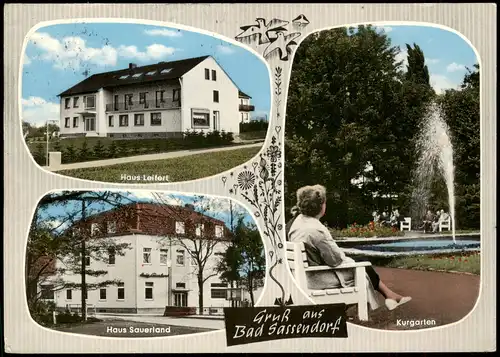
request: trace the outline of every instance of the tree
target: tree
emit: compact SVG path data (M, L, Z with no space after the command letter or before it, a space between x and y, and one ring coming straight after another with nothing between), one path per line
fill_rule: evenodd
M95 259L99 259L105 256L108 248L114 248L117 254L121 254L126 247L107 240L90 239L87 230L83 229L76 235L74 230L68 228L83 224L82 220L89 212L105 205L109 207L119 207L130 201L126 193L93 191L60 191L45 195L39 202L30 229L27 246L25 272L27 301L32 312L40 298L39 284L50 281L54 291L71 287L83 289L98 287L91 284L86 287L85 280L86 275L102 276L88 269L80 272L77 261L81 262L81 249L83 244L88 244L88 253ZM72 272L82 275L83 284L77 284L63 280L63 274ZM56 261L67 263L66 267L56 267ZM85 204L83 211L81 204ZM81 302L84 308L85 302ZM86 310L82 308L84 315Z
M414 159L412 142L423 114L419 109L425 106L430 97L429 87L411 85L412 81L407 80L396 59L400 51L398 47L393 47L385 34L378 32L370 26L360 26L355 29L340 28L319 32L308 37L302 42L295 55L288 95L285 141L286 167L285 204L289 208L295 204L295 191L303 185L320 183L328 188L327 196L329 204L325 219L333 226L344 227L349 223L369 219L371 207L387 203L379 197L405 192L411 180L411 169ZM365 181L363 185L353 185L353 179L361 178Z
M407 80L430 87L430 78L428 68L425 64L425 57L423 52L419 46L414 43L413 48L408 44L406 44L408 61L407 70L405 76L406 80Z
M192 203L183 206L179 205L172 205L168 204L171 198L165 195L154 193L154 202L157 206L154 212L148 214L148 220L155 222L164 222L173 219L180 222L184 222L185 229L184 233L173 236L159 238L159 243L169 247L170 253L173 245L180 246L187 254L189 260L191 260L193 267L193 274L196 278L198 289L198 299L199 313L203 315L204 299L204 284L210 278L218 275L216 264L215 254L220 250L225 250L228 245L227 229L221 237L217 237L215 233L215 225L224 223L213 218L208 215L209 212L217 211L217 204L215 199L211 199L204 196L197 195L192 197Z
M105 157L105 149L101 141L102 140L98 140L94 146L93 149L93 157L97 159L101 159Z
M79 148L78 157L80 161L84 161L88 160L91 153L91 152L89 149L87 140L84 140L80 149Z

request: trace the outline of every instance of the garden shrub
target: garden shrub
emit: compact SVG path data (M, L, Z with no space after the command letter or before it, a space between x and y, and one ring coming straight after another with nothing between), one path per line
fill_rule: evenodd
M44 165L45 163L46 158L45 157L45 149L43 144L41 143L40 143L36 145L36 149L34 154L33 155L34 160L40 165Z
M268 127L269 122L264 120L254 120L247 123L240 123L240 133L259 131L266 131Z
M60 140L56 140L54 143L53 147L53 151L57 152L61 152L62 150L62 149L61 145Z
M49 326L53 325L53 313L56 307L54 301L43 301L37 300L39 301L29 303L29 309L32 319L42 326Z
M129 141L125 140L119 140L117 146L117 157L127 157L130 151L129 146Z
M113 158L117 157L118 149L116 142L116 141L113 140L109 146L108 145L107 151L107 155L109 158Z
M380 237L401 236L405 234L397 228L387 227L381 226L372 222L367 225L358 225L354 223L346 228L344 229L330 229L332 237L342 238L353 237Z
M57 324L68 324L80 322L82 321L82 317L77 313L76 312L72 314L68 311L67 310L61 313L60 313L56 316L56 320Z
M76 161L77 159L77 153L75 147L73 143L70 143L63 152L62 157L62 162L65 163L72 163Z
M78 157L79 161L86 161L91 159L91 152L89 149L87 140L84 140L80 149L78 153Z
M106 155L105 149L101 141L102 140L98 140L93 148L93 157L96 159L104 158Z

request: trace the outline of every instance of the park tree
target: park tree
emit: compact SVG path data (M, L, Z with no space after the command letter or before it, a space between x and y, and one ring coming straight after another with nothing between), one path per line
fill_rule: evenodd
M410 168L414 160L412 142L423 114L417 109L425 106L430 97L429 87L416 86L405 75L405 71L396 60L401 49L392 45L388 37L370 26L359 26L355 28L339 28L315 33L306 38L297 50L293 64L287 103L286 134L285 148L286 152L286 202L288 209L294 204L296 189L304 185L318 183L327 187L329 204L325 219L333 226L344 227L350 223L369 219L371 206L382 204L376 200L385 195L393 195L405 191L411 180ZM363 185L354 185L352 180L361 177L365 181Z
M90 255L95 260L105 259L109 250L113 249L117 255L122 254L127 247L111 240L101 239L94 239L86 228L74 230L76 226L82 225L89 214L105 207L120 207L130 201L126 193L99 191L60 191L45 195L39 202L31 225L28 237L25 268L27 301L30 311L34 311L40 298L40 293L38 286L45 281L50 281L53 291L74 287L83 291L115 283L114 281L106 281L96 285L87 283L85 278L89 275L98 276L104 275L105 271L92 271L85 264L85 259L80 259ZM72 273L80 275L81 279L80 283L65 281L63 277L63 273ZM82 297L82 319L86 318L86 302ZM63 261L67 263L64 268L55 266L57 261Z
M455 176L456 211L456 222L462 228L479 228L480 216L480 100L479 65L475 64L473 68L468 70L464 77L460 88L447 90L439 99L443 114L450 129L453 148L454 152Z
M425 58L424 54L422 50L418 45L414 43L413 46L406 44L407 52L407 62L408 60L407 69L405 75L405 79L410 81L430 87L430 79L428 67L425 63Z

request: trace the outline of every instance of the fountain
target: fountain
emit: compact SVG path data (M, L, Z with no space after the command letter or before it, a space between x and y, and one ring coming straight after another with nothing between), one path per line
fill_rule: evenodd
M439 107L436 103L432 103L429 107L427 112L419 135L417 141L417 150L419 158L415 172L416 187L413 195L416 207L421 211L427 204L430 187L430 183L438 170L446 182L450 216L451 220L451 228L453 240L453 244L456 244L455 225L455 203L454 180L453 150L450 139L448 126L444 120Z

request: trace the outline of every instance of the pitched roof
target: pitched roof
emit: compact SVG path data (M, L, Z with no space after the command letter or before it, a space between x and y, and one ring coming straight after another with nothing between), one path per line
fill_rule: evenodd
M95 92L101 88L106 88L132 84L138 84L149 83L159 81L177 80L200 63L211 56L205 56L175 61L165 62L160 62L155 64L131 68L95 74L89 77L70 88L59 94L59 96L63 96ZM162 71L171 69L163 74Z
M248 95L240 90L239 93L239 97L242 98L251 99L251 96Z

